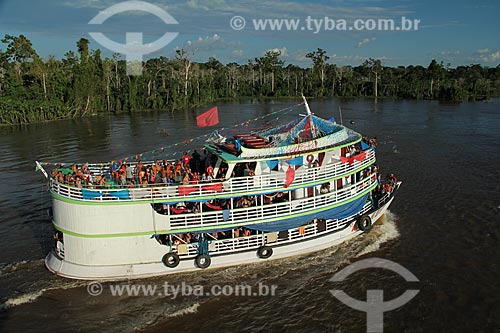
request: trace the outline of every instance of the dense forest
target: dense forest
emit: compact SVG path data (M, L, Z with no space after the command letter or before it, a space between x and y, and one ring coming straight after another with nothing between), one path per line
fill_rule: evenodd
M474 65L451 68L432 60L428 66L385 67L379 59L368 59L360 66L338 66L329 62L326 50L318 49L306 55L311 61L311 68L303 68L290 64L286 65L278 51L269 51L262 57L250 60L245 64L230 63L225 65L213 57L203 64L192 61L194 54L185 50L177 50L175 58L162 57L149 60L143 63L143 76L127 76L126 63L117 53L111 58L103 58L100 50L89 50L89 40L82 38L77 42L77 53L69 50L61 60L51 56L43 60L33 48L31 41L23 35L17 36L5 35L1 42L6 44L6 49L0 52L0 124L17 124L64 118L79 117L101 112L132 112L140 110L174 110L211 103L218 100L245 97L282 97L303 95L317 97L343 96L348 97L390 97L416 99L437 99L455 101L476 100L500 95L500 65L491 68Z

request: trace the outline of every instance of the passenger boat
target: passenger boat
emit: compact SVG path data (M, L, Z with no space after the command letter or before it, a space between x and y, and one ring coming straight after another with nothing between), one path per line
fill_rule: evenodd
M262 130L223 137L204 146L208 154L206 161L214 179L188 183L170 183L134 184L129 182L123 186L110 183L117 168L114 163L88 164L74 164L72 170L85 170L90 178L90 185L69 183L60 177L62 165L55 163L56 169L50 176L44 169L44 164L36 162L47 178L53 202L52 211L53 224L56 230L54 247L45 259L46 266L51 272L64 277L78 279L113 280L145 277L204 269L246 264L305 254L331 247L370 230L371 226L387 211L401 182L392 177L385 182L379 175L374 148L366 145L358 133L340 124L318 117L311 112L305 98L303 104L307 113L290 122ZM147 162L133 160L128 163L128 168L142 169ZM96 186L96 175L101 175L108 182L102 186ZM134 179L140 170L135 170Z

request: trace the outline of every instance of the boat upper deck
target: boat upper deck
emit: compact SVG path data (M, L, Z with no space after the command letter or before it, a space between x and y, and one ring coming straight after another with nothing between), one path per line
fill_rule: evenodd
M322 152L359 143L362 138L360 134L349 129L345 128L344 130L324 137L317 140L303 142L286 146L282 146L274 147L267 143L265 144L241 146L240 150L236 150L234 143L207 144L206 147L211 153L221 157L224 161L231 162L238 162L277 158L292 155L296 156L303 155L314 152Z
M375 153L371 150L362 151L359 144L362 138L360 134L334 122L314 116L307 107L308 115L284 124L245 134L238 134L228 138L217 133L217 138L210 144L206 145L202 160L195 150L191 157L187 152L181 158L174 161L160 160L144 163L136 157L136 161L127 160L101 164L63 165L56 166L50 178L40 166L50 181L50 189L53 195L63 200L83 201L97 204L123 202L155 202L174 203L179 201L202 200L278 192L320 185L358 172L375 162ZM346 162L345 158L355 154L359 156ZM293 170L293 180L289 179Z
M245 159L255 159L272 158L285 155L296 155L310 152L319 151L356 143L361 141L361 135L343 126L322 119L313 115L310 115L297 122L294 122L264 131L252 133L239 134L228 138L224 138L220 141L206 146L215 154L228 153L222 157L226 160Z
M371 150L366 150L346 161L339 160L334 163L327 163L317 166L312 164L302 166L295 171L294 179L292 183L286 186L287 179L286 172L272 171L258 175L238 177L232 177L226 180L198 181L185 184L170 184L158 183L138 185L126 185L122 186L110 183L100 185L80 186L70 185L53 178L50 179L50 189L53 194L63 200L69 200L100 204L124 202L154 202L175 203L181 201L206 200L216 198L227 198L245 195L271 193L290 190L317 185L358 172L375 163L376 159L375 152ZM106 165L92 164L87 166L95 174L101 174L103 170L110 172Z

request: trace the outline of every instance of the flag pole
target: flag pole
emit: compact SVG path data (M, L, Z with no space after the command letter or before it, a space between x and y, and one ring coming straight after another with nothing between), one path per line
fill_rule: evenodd
M302 93L302 97L304 101L304 102L308 115L311 115L312 113L310 109L307 101L304 95Z
M37 161L35 161L36 165L36 171L39 170L43 173L47 180L48 178L49 180L49 177L47 173L40 163Z

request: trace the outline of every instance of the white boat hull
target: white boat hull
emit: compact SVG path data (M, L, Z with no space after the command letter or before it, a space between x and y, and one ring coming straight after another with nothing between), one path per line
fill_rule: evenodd
M45 265L50 271L62 277L86 280L112 280L133 279L200 270L195 264L194 259L181 260L178 266L174 268L169 268L164 265L157 254L158 250L155 248L154 255L158 258L157 262L140 263L116 265L84 265L71 263L61 258L52 250L45 259ZM322 250L339 244L363 233L353 226L357 223L354 215L349 226L339 231L322 234L316 237L283 244L269 244L273 250L273 255L267 259L258 258L256 249L221 255L211 257L211 264L209 269L263 262L264 261L301 255ZM369 215L373 223L377 222L385 213L395 197L391 197L383 206ZM167 247L162 247L163 254L169 251ZM144 257L151 257L151 254L144 253ZM149 236L144 236L150 241Z

